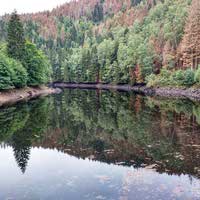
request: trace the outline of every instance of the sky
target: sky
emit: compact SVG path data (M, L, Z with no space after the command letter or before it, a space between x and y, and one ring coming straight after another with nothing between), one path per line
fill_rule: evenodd
M29 13L41 11L46 10L51 10L57 6L69 1L70 0L0 0L0 15L4 15L6 13L12 13L15 8L19 14L24 13Z

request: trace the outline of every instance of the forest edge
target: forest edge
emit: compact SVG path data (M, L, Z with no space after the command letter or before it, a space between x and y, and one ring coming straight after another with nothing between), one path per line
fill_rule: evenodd
M27 101L38 97L61 93L63 88L74 89L92 89L109 90L128 91L126 92L131 91L136 93L143 94L149 96L157 96L171 98L186 98L195 101L200 101L200 89L196 88L182 88L162 87L158 88L160 87L155 88L151 87L147 87L146 85L139 85L131 86L126 84L124 85L101 84L92 83L71 83L59 82L55 82L50 84L49 83L49 87L45 86L33 87L28 87L20 89L13 89L4 91L0 91L0 106L11 105L23 101Z

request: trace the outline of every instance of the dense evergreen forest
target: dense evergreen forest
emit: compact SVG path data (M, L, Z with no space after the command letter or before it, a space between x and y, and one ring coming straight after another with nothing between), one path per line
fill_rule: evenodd
M32 73L37 77L39 76L39 82L29 77L25 84L35 84L48 82L39 72L31 72L31 66L32 61L36 66L42 59L41 68L46 70L47 62L41 52L36 49L36 46L45 52L49 60L52 67L52 79L55 81L78 82L97 82L119 84L125 84L146 83L150 86L191 86L200 84L200 51L200 0L127 0L123 1L115 0L80 0L76 1L72 1L50 11L31 14L25 14L20 16L24 24L24 30L25 38L32 42L25 42L27 58L18 57L23 66L18 68L26 75ZM9 37L6 32L8 25L8 17L7 15L0 18L0 37L3 44ZM3 53L4 48L1 48L1 56L5 57ZM12 62L4 57L5 62ZM26 71L21 67L25 67Z

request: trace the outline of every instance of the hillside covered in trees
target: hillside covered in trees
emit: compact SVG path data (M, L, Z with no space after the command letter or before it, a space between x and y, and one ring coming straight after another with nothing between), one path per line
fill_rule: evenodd
M16 88L22 88L26 86L39 86L48 82L50 77L50 71L51 73L49 62L48 60L42 51L37 49L37 48L34 44L25 39L23 24L22 24L18 15L16 12L13 12L7 24L5 33L7 34L5 43L0 44L0 90L4 90Z
M150 86L190 86L200 84L200 70L198 67L200 63L200 0L194 0L121 0L80 0L67 3L50 11L31 14L25 14L20 16L24 23L25 37L45 52L52 66L53 81L78 82L97 82L119 84L127 84L146 83ZM8 16L3 16L0 20L0 37L3 43L7 37L6 31Z

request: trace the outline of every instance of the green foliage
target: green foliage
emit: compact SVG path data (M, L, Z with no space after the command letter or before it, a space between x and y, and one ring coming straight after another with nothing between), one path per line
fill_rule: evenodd
M195 84L195 74L194 70L189 69L185 71L184 72L184 80L183 85L189 86L193 86L191 85Z
M158 75L151 74L151 75L146 78L147 84L149 87L156 86L168 86L170 83L171 72L166 69L162 69L160 74Z
M26 86L27 85L28 75L26 70L22 65L20 62L13 60L10 61L10 62L13 73L12 78L12 82L16 89L17 88L21 88Z
M32 86L36 86L42 84L44 84L48 82L50 76L50 72L48 60L47 59L41 51L37 50L37 48L31 43L27 42L26 45L23 63L23 65L17 60L10 58L6 55L5 46L6 45L1 45L0 48L0 89L2 90L14 88L21 88L27 86L27 85ZM22 67L25 66L26 68Z
M167 0L165 1L155 1L154 6L149 7L149 12L142 22L135 20L134 25L127 28L118 25L118 26L108 29L102 29L102 33L95 34L91 31L93 26L84 20L73 20L68 23L66 27L71 27L71 31L76 32L76 38L65 38L67 42L73 40L69 49L65 49L64 44L62 55L59 60L63 60L60 65L56 65L56 69L60 71L61 76L54 77L58 80L81 82L92 82L96 80L107 83L127 83L131 84L140 83L145 83L146 77L148 76L162 66L163 54L155 49L153 41L157 41L160 45L169 44L171 48L177 48L184 32L184 28L187 15L187 10L189 2L185 0L175 1ZM192 72L186 72L187 80L181 80L177 71L177 74L173 75L177 85L193 85ZM136 9L143 6L145 7L148 3L145 1L138 1L132 1L132 5ZM102 3L98 3L95 7L95 12L93 12L93 18L98 18L99 14L99 9ZM157 84L166 85L170 79L160 76L160 79ZM173 70L175 64L174 57L172 57L172 61L168 62L172 70ZM95 53L90 50L95 46L97 50ZM93 56L95 59L95 66L91 61ZM81 40L76 39L81 37ZM93 20L96 22L99 20Z
M0 43L0 53L6 55L7 53L7 47L6 43Z
M193 85L195 83L194 78L195 74L193 70L189 69L187 70L178 70L173 73L172 72L171 79L172 83L174 83L174 85L181 86L188 86L188 87Z
M20 105L20 107L18 106L10 107L2 109L0 113L0 125L1 127L0 138L1 143L2 141L7 139L7 140L15 133L23 128L29 117L28 109L27 105Z
M12 80L13 74L13 73L10 63L10 59L6 56L2 54L0 54L0 90L5 89L10 89L14 87Z
M188 12L188 7L192 0L181 0L175 1L169 0L161 1L131 0L131 5L135 8L130 8L124 3L119 13L114 13L104 6L105 1L100 1L94 6L94 10L88 10L88 14L77 19L65 16L60 16L54 17L55 27L52 23L52 30L48 30L48 35L45 29L41 36L40 32L42 28L40 22L28 20L24 25L26 37L44 51L49 59L53 70L53 81L80 82L101 82L118 84L119 83L127 84L144 83L148 82L149 85L165 86L170 84L176 86L190 86L194 84L193 75L193 71L177 71L170 75L170 79L164 75L159 75L155 78L154 73L158 73L162 67L164 65L174 71L176 62L174 54L183 36L185 24ZM47 82L48 78L44 76L46 69L41 70L46 64L40 60L44 60L36 51L36 47L30 47L28 51L26 46L26 52L22 55L26 57L23 63L29 75L28 84L33 85L37 85ZM129 26L122 24L124 19L130 20L128 16L129 14L129 9L138 12L146 12L148 7L148 11L143 20L135 19L132 25L128 22ZM10 21L15 21L9 26L12 31L14 22L20 27L19 31L23 30L19 23L18 15L14 14ZM23 39L16 38L12 41L23 41ZM3 31L4 24L0 22L0 27ZM31 58L31 51L33 51L33 57ZM50 31L53 36L48 36ZM108 9L105 12L104 8ZM123 15L121 11L124 11ZM165 48L167 52L164 52Z
M11 16L9 23L8 21L7 38L7 44L3 43L0 44L0 90L15 88L20 88L24 87L28 85L35 86L46 83L49 81L50 74L50 70L48 61L46 57L43 52L37 49L36 46L29 42L25 42L24 32L23 25L21 22L19 17L15 11Z
M104 82L111 82L113 81L112 72L113 67L112 66L114 60L113 59L115 53L116 48L115 43L113 40L109 39L105 39L104 41L99 44L98 49L98 58L101 69L100 68L101 80Z
M27 82L27 74L26 70L19 61L18 61L7 56L7 51L5 42L0 45L1 68L0 66L1 74L1 81L2 83L0 89L9 89L14 87L19 88L26 86Z
M160 74L159 75L151 74L151 75L147 77L148 86L152 87L153 86L184 86L189 87L195 84L195 73L193 70L189 69L185 70L181 70L173 71L173 72L166 69L162 69Z
M1 90L6 89L10 89L16 87L16 88L20 88L26 86L27 80L27 73L25 69L20 62L8 57L5 55L1 53L0 54L0 88Z
M29 42L26 42L25 47L24 61L23 65L24 65L28 73L28 85L33 86L35 86L47 83L49 81L50 73L49 64L47 59L43 52L37 49L35 45Z
M25 48L25 41L23 25L21 22L19 17L16 11L12 13L10 20L8 24L7 37L7 49L8 55L12 58L22 61L23 61L24 52Z

